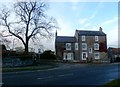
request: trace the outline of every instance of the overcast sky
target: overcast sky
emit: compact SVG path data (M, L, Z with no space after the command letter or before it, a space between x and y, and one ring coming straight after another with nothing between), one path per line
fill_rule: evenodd
M53 2L50 3L50 8L48 12L49 15L51 15L56 18L60 27L60 30L58 30L58 36L74 36L75 31L76 29L81 30L99 30L99 27L102 27L104 32L107 34L107 43L109 48L109 46L113 47L117 47L118 43L118 2Z
M60 0L60 3L59 1L53 2L49 2L49 10L48 8L47 13L49 16L53 16L57 20L59 28L61 29L57 30L58 32L58 36L74 36L75 31L76 29L81 30L99 30L99 27L102 27L104 32L107 34L107 43L109 48L109 46L113 47L117 47L118 43L118 2L116 2L120 0L102 0L101 2L97 2L100 0L88 0L90 1L86 0L83 3L83 0L68 0L62 1ZM44 45L45 49L49 49L54 50L54 38L48 42L44 40L42 42ZM51 1L56 1L54 0L53 0ZM36 47L34 48L39 48L37 47ZM7 0L5 1L8 2ZM2 1L1 3L3 3Z

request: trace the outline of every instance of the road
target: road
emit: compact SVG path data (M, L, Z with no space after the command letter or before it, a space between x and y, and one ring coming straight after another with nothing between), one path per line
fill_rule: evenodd
M24 71L20 72L4 73L2 76L3 83L3 87L7 85L7 86L11 85L13 86L20 85L18 86L23 85L25 86L30 85L34 86L45 85L101 85L106 83L114 79L119 78L120 72L119 67L118 67L120 64L116 64L116 63L114 64L61 64L61 66L57 68L46 70L41 70L43 71L38 70L34 71Z

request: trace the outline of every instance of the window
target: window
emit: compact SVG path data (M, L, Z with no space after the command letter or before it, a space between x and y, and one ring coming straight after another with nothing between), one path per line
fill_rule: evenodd
M64 56L63 60L67 60L67 53L64 53Z
M78 50L78 43L75 43L75 50Z
M71 43L66 43L66 50L71 50Z
M95 36L95 41L98 41L98 36Z
M82 60L86 60L87 56L87 52L82 52Z
M100 53L94 53L95 60L96 59L100 59L99 54Z
M92 48L89 48L89 53L92 53Z
M99 45L100 44L96 43L94 45L94 50L99 50Z
M87 44L86 43L82 43L82 50L87 50Z
M85 41L85 36L82 36L82 41Z
M64 53L64 57L63 60L73 60L73 53Z

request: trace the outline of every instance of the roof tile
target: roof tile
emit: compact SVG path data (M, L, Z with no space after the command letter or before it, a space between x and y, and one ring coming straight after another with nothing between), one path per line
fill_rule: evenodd
M75 40L76 42L75 37L65 36L57 36L56 41L59 42L75 42Z

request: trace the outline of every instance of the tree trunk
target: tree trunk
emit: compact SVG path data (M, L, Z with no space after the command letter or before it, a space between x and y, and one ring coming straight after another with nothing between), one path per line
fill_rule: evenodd
M26 40L25 48L25 52L28 53L29 52L28 47L28 41L30 40Z
M25 47L25 52L28 53L28 44L26 44Z

